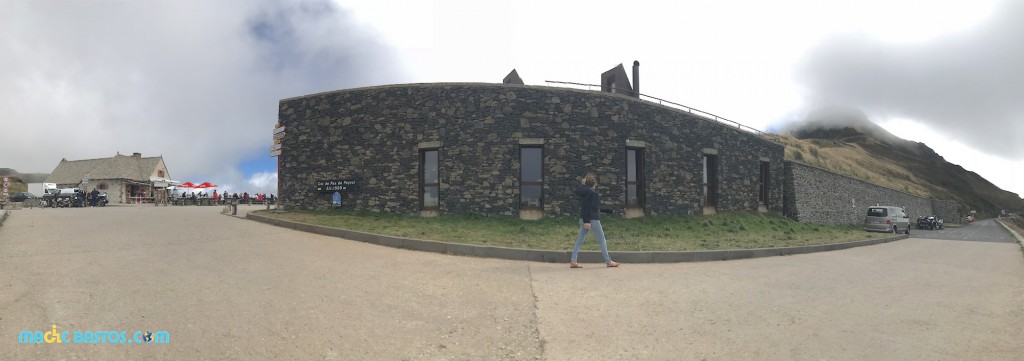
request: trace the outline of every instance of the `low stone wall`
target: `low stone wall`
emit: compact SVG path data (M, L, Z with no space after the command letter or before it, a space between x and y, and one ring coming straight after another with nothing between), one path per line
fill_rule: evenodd
M912 222L920 215L935 215L945 219L955 220L957 205L955 201L934 200L912 195L801 163L786 161L785 166L786 187L784 205L784 215L799 222L829 225L854 225L863 223L867 206L886 205L904 207ZM939 205L941 213L937 212L934 205Z

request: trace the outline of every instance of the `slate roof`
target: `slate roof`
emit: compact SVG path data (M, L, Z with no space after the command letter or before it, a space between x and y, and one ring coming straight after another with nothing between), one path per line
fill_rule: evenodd
M46 179L45 183L67 184L80 182L88 174L91 179L125 179L142 182L149 182L151 177L162 160L162 156L154 157L139 157L132 155L124 155L118 154L113 157L107 158L69 161L63 159Z

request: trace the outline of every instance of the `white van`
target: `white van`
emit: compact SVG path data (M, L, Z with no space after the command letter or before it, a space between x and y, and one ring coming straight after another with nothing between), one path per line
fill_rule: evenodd
M900 207L890 206L869 206L864 223L864 231L870 231L909 234L909 229L910 221L904 209Z

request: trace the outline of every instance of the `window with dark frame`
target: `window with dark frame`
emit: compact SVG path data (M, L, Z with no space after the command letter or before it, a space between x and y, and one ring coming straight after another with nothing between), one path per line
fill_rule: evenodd
M627 192L627 208L644 208L645 204L644 199L645 190L644 167L644 154L642 148L627 148L627 180L626 184Z
M718 191L718 159L717 155L705 154L703 160L704 175L703 175L705 199L705 206L712 207L717 207L717 203L718 199L717 195Z
M421 150L420 154L421 186L421 210L431 211L435 211L439 209L439 176L438 153L438 149L429 149L427 150Z
M769 193L770 167L770 163L765 161L760 161L759 184L759 202L764 205L768 204Z
M533 210L542 210L543 206L543 147L530 147L524 146L520 148L521 153L520 162L521 173L520 174L520 209Z

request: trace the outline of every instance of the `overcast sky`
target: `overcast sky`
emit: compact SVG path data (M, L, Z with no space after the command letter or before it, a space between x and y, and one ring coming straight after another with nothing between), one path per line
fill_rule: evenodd
M220 183L239 191L270 191L276 183L275 164L267 155L279 99L317 92L383 84L422 82L498 82L515 67L528 85L542 85L548 80L598 84L600 74L616 65L641 62L641 92L711 112L762 130L776 130L821 105L855 106L898 136L928 144L946 159L978 173L1004 189L1024 195L1024 31L1024 2L1005 0L935 1L875 0L845 1L784 0L774 1L408 1L217 1L0 1L0 116L5 134L0 142L0 166L27 172L50 172L62 158L83 159L125 154L163 155L174 179Z

